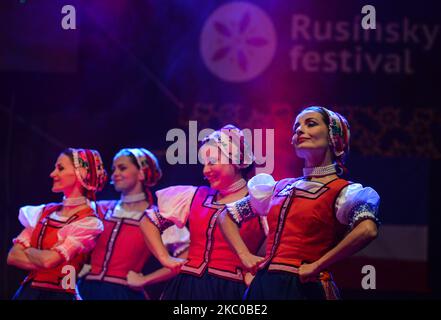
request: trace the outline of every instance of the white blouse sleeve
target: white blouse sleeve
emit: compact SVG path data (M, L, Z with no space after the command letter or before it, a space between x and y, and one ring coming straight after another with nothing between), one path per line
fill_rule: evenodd
M96 217L87 217L66 225L58 231L58 243L52 250L56 251L64 257L67 262L78 254L83 253L87 253L95 247L97 238L102 232L104 229L102 221Z
M248 187L249 195L233 203L227 204L227 212L236 223L240 225L242 221L245 221L250 218L257 215L261 216L265 216L268 214L270 202L271 200L276 182L271 175L262 173L255 176L249 180L247 185Z
M186 250L189 246L190 242L190 234L188 229L184 226L183 228L179 228L175 225L174 225L164 231L161 236L164 244L167 248L169 252L172 256L176 257Z
M367 187L363 187L361 184L353 183L344 188L340 193L337 199L335 207L336 212L336 216L339 222L345 225L349 225L351 229L357 225L361 221L367 219L372 219L379 225L378 213L378 209L380 201L380 198L378 194L373 188Z
M32 229L35 228L36 224L37 224L40 217L45 206L44 203L43 205L35 206L25 206L20 208L18 218L21 224L26 228L31 227Z
M45 206L44 204L37 206L24 206L19 209L19 214L18 218L20 222L25 228L17 237L12 240L14 244L18 243L22 245L26 248L30 247L30 243L33 230L38 222L43 210Z
M268 174L259 174L254 177L248 182L248 187L250 195L250 200L251 206L254 212L261 216L266 216L268 213L270 203L273 193L276 182L272 176Z
M161 233L169 227L174 224L181 228L185 226L190 212L190 208L192 200L197 189L195 186L174 186L156 191L156 195L158 199L158 208L159 212L155 210L148 210L147 216L153 224L157 226Z

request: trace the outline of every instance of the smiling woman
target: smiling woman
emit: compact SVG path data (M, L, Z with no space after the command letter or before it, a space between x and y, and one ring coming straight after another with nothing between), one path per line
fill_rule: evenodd
M161 178L162 174L159 164L154 154L143 148L126 148L119 151L114 157L113 164L112 182L116 190L122 194L120 200L103 200L97 202L98 214L104 225L104 230L91 254L90 265L86 266L81 274L84 276L79 285L80 296L85 300L143 300L146 295L142 292L143 287L170 279L175 275L169 269L163 268L144 276L140 274L145 264L149 262L152 255L145 244L146 230L140 223L146 214L146 210L157 210L150 189L156 185ZM185 257L189 239L189 234L186 228L178 229L175 225L162 234L162 240L167 246L169 253L173 256Z
M249 148L246 147L243 132L231 124L205 137L203 143L204 165L203 174L211 186L175 186L160 190L156 193L158 197L158 211L151 210L142 223L147 231L147 241L152 252L164 266L179 271L179 275L168 284L162 296L163 300L241 300L247 285L250 280L243 265L228 245L217 225L217 220L221 211L225 209L225 204L243 198L248 192L245 179L246 171L251 170L254 158ZM190 245L187 261L178 260L170 257L159 235L174 224L180 227L188 224L190 232ZM265 240L266 218L255 217L241 226L240 233L249 249L255 255Z
M31 271L13 298L19 300L76 300L76 288L64 288L63 283L63 267L72 266L78 274L85 261L86 255L95 245L96 238L103 231L103 225L97 217L94 208L95 193L103 188L107 176L99 153L95 150L83 149L67 149L61 153L50 176L53 180L52 192L64 194L63 203L53 203L36 206L25 206L20 209L19 218L25 229L13 240L14 244L8 255L7 262L19 268Z

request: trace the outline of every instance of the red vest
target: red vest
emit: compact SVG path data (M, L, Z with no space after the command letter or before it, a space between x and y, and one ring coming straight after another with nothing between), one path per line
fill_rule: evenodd
M266 261L271 263L270 270L281 270L295 272L296 267L300 266L302 262L310 263L317 260L336 245L342 239L347 227L339 223L335 214L335 202L341 190L350 183L343 179L336 179L324 185L314 193L304 190L292 188L292 185L297 179L284 179L277 184L271 200L270 210L268 216L269 231L266 256Z
M199 187L194 196L190 209L189 219L190 239L190 244L187 263L181 268L181 272L201 276L208 269L208 273L231 280L243 281L242 266L240 260L224 238L220 228L217 227L217 218L226 205L214 203L216 191L208 187ZM240 233L246 245L252 253L256 253L265 239L264 231L259 218L255 217L242 224Z
M91 270L86 277L87 280L96 280L127 285L126 276L129 271L140 272L151 254L147 247L141 230L139 225L144 214L140 212L139 217L133 219L113 217L113 213L118 201L100 201L98 204L98 213L104 224L104 231L99 237L97 244L91 255Z
M59 221L49 217L50 214L61 209L63 205L59 204L49 204L45 206L37 224L32 233L30 245L34 248L42 250L49 250L55 246L58 241L58 231L66 225L87 217L97 217L91 208L86 208L72 215L67 221ZM53 268L49 269L31 271L27 278L22 282L25 283L31 281L31 286L37 288L43 288L71 293L75 293L75 289L62 289L62 279L67 275L62 273L63 266L69 265L74 267L77 275L78 274L87 258L87 254L78 254L68 262L64 262Z

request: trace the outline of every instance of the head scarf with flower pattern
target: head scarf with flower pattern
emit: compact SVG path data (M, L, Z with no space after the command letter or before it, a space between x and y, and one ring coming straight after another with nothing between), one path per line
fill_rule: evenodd
M96 192L101 191L104 187L107 180L107 174L104 167L101 157L98 151L90 149L79 149L69 148L69 150L72 154L75 173L77 178L80 182L82 186L86 189L86 196L89 200L96 201ZM80 170L81 168L86 170Z
M144 176L143 185L143 191L147 196L147 200L149 204L153 204L153 196L150 190L150 187L155 186L162 177L162 172L157 159L154 154L146 149L142 148L126 148L119 151L115 157L129 153L135 158L138 166L139 170L141 170Z
M253 164L255 158L249 145L246 139L243 131L233 125L229 124L216 131L205 137L202 141L202 146L207 143L211 143L218 147L224 155L228 157L234 165L240 169L246 168Z

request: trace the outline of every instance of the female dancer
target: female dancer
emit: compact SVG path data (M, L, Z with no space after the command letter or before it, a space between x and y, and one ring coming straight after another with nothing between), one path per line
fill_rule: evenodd
M294 134L292 140L297 155L305 160L305 166L302 177L294 179L284 179L276 183L270 175L264 174L258 175L249 181L250 196L229 205L221 218L221 227L228 240L235 249L244 265L254 267L260 264L260 269L249 288L246 299L272 299L276 300L295 299L333 299L338 297L338 291L327 269L332 264L359 251L377 236L377 213L379 201L379 195L371 188L347 181L338 176L345 170L344 161L349 149L349 126L345 118L337 113L322 107L310 107L303 110L297 117L294 124ZM240 237L237 225L255 215L267 216L269 227L268 242L265 259L255 256L249 252Z
M245 174L252 168L253 156L244 140L243 132L232 125L228 125L206 137L200 150L200 155L205 164L203 172L211 187L178 186L170 187L157 192L159 211L151 210L143 223L148 231L147 238L152 251L161 263L166 267L180 269L182 262L170 257L161 240L160 233L167 229L170 225L185 226L188 222L190 233L190 245L188 259L182 267L178 276L168 284L162 296L162 300L238 300L242 298L245 288L243 266L224 238L217 226L217 219L221 211L225 209L225 204L243 198L247 193ZM251 252L255 253L262 244L265 238L264 226L266 221L255 217L242 225L240 232Z
M89 267L89 272L79 284L81 297L86 300L140 300L145 299L145 292L130 287L137 287L141 289L145 285L167 280L174 276L171 270L164 268L148 275L147 281L140 283L136 282L139 273L152 255L146 246L143 234L146 230L139 224L147 209L155 210L152 194L150 188L157 184L162 175L157 159L151 152L142 148L121 149L114 157L113 166L112 182L116 191L121 192L121 200L98 201L98 213L104 224L104 230L99 238L96 246L91 255L91 263ZM163 235L163 241L170 246L171 254L176 256L184 252L188 246L189 237L188 229L169 228Z
M97 151L86 149L67 149L61 153L50 176L53 180L52 192L64 193L63 203L53 203L36 206L26 206L21 208L19 214L19 220L25 228L18 237L13 240L14 244L8 255L7 263L30 272L15 295L13 299L22 300L76 300L76 290L75 283L76 273L80 271L86 259L86 253L95 246L97 236L103 231L103 225L94 210L95 193L103 188L106 181L106 175L100 155Z

